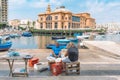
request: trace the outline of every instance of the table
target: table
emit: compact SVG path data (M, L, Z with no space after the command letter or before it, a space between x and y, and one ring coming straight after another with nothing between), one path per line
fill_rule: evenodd
M9 65L10 70L9 75L10 76L15 77L13 76L19 75L23 75L28 77L28 73L27 68L28 60L32 58L32 56L27 56L29 55L23 56L18 56L10 57L6 55L2 57L2 59L7 60L7 61ZM13 72L13 65L15 60L23 60L25 63L25 72Z

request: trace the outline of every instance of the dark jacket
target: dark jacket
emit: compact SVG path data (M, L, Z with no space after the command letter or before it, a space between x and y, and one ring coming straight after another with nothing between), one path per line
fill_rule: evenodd
M68 48L68 58L73 62L78 60L79 53L78 48L74 47L70 47L72 48Z

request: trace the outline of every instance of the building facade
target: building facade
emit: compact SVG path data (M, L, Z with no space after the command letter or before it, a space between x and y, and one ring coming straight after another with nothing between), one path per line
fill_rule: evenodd
M96 29L103 29L101 28L105 29L103 28L107 29L108 32L119 31L120 31L120 23L116 23L112 22L110 23L106 23L100 24L96 24Z
M11 28L16 28L17 29L20 24L20 20L16 19L9 21L9 26L13 27Z
M8 19L8 6L7 3L8 5L8 0L0 0L0 23L7 23Z
M38 20L39 26L36 26L37 29L73 29L88 28L95 28L96 22L95 24L95 20L93 17L92 19L89 13L84 13L74 14L68 10L63 6L60 7L55 9L52 13L51 9L49 4L45 13L42 13L38 15Z
M20 20L18 19L13 19L15 20L10 20L9 22L9 26L12 26L12 28L16 28L17 29L19 27L26 28L30 28L35 26L36 24L36 22L29 19Z

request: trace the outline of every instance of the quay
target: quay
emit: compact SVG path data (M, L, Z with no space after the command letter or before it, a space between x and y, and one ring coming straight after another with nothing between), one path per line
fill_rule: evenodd
M81 68L80 70L80 74L81 75L71 74L67 76L63 73L60 75L56 77L51 75L50 71L46 71L41 73L36 71L32 68L29 68L29 76L28 78L22 77L8 77L9 71L8 63L6 61L2 60L0 60L0 80L8 80L6 79L13 80L40 80L38 79L45 80L63 80L61 79L68 80L74 80L72 79L77 80L119 80L120 78L120 69L119 71L120 65L120 60L115 58L111 57L101 54L100 55L101 51L99 53L98 49L97 51L89 49L79 49L79 60L81 64L80 63ZM51 51L50 49L17 49L15 50L21 53L28 53L34 55L34 56L39 58L40 60L40 62L44 62L47 63L47 61L46 57L49 56L49 55ZM25 64L22 62L17 61L19 62L15 62L15 67L19 66L23 66L20 64ZM3 52L0 52L0 56L5 55L3 54L7 54L7 51Z
M100 55L108 56L119 60L120 58L120 45L114 42L110 41L84 41L83 43L88 47L89 47L90 50L95 51L99 51L100 53Z

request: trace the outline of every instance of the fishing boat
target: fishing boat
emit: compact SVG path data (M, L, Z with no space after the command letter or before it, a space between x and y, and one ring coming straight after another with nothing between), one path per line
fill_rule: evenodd
M15 34L11 34L9 35L11 38L20 37L20 35L16 33Z
M76 38L70 38L68 39L72 42L78 42L78 39Z
M30 32L23 32L22 36L27 37L31 37L32 35L32 33Z
M73 35L74 37L79 36L80 36L84 33L80 32L82 33L74 33Z
M11 41L2 41L0 38L0 51L4 51L9 49L10 47L11 49L12 43Z
M59 43L69 43L71 41L67 39L57 39L59 40L55 40Z
M77 39L89 39L90 35L83 35L81 36L77 36Z
M55 44L47 44L46 47L47 49L51 49L56 46L55 45ZM67 44L66 43L62 43L58 45L62 48L66 48Z
M61 39L65 39L67 37L63 36L52 36L52 40Z

